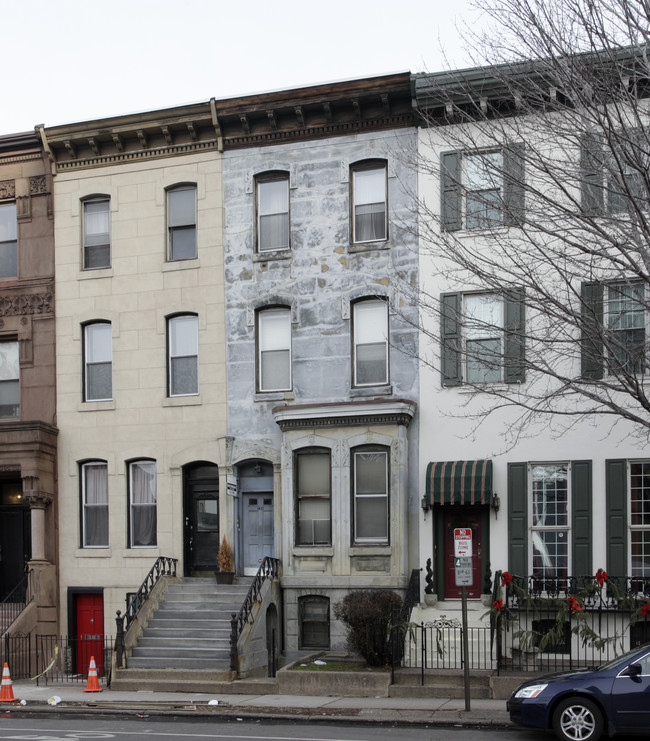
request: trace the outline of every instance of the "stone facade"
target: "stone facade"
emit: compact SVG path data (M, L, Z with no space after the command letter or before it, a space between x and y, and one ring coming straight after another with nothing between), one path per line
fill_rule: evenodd
M2 355L0 417L0 506L2 563L0 569L0 599L7 597L29 569L31 582L28 590L37 605L35 628L38 633L56 633L58 624L56 590L56 571L58 558L57 525L58 508L56 463L57 445L55 380L54 269L54 234L52 200L52 182L40 139L34 132L0 137L0 242L2 246L0 262L0 351Z

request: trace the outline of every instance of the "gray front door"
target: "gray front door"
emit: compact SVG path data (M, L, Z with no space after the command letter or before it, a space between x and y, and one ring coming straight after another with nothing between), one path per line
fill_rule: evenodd
M243 494L243 531L242 535L244 560L244 574L255 574L264 557L273 555L274 530L273 525L273 492L248 492Z

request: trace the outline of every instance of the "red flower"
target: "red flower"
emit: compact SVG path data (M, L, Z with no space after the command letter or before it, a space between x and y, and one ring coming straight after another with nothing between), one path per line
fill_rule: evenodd
M640 615L647 616L650 611L650 604L646 603L645 602L640 611Z
M604 582L607 581L608 577L607 573L601 568L599 568L595 575L595 580L601 588L604 586Z
M502 573L501 580L501 586L506 586L512 581L514 577L507 571L506 571Z
M578 601L575 597L571 596L567 600L570 612L571 611L582 611L582 607Z
M499 612L502 610L503 606L503 601L504 600L500 599L493 602L493 607Z

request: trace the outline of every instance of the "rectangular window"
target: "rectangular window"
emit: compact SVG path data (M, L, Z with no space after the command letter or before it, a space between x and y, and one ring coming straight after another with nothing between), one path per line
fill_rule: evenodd
M261 178L257 181L258 249L261 252L283 250L289 249L289 178L287 174L275 177Z
M110 267L111 258L110 253L110 198L98 198L83 202L83 269L97 269Z
M386 451L363 451L354 453L354 542L359 543L388 543L388 457Z
M172 317L168 322L169 374L169 396L198 395L199 384L198 377L198 317L194 315Z
M465 223L467 229L486 229L503 223L503 157L501 151L469 154L465 157L465 182L466 188L465 211Z
M499 382L503 380L503 351L504 329L503 303L500 298L492 294L481 294L464 296L465 308L465 329L466 379L468 383L478 383Z
M15 203L5 203L0 205L0 279L17 277L17 212Z
M0 341L0 418L18 418L20 413L19 402L19 347L17 341Z
M82 465L82 506L83 510L82 523L82 548L105 548L109 546L108 529L108 487L107 464L103 462L90 462Z
M168 260L173 261L197 258L196 227L197 215L196 186L181 186L167 191L168 243Z
M328 649L330 645L330 630L329 601L328 597L313 596L299 597L299 649Z
M112 399L112 346L111 327L110 323L96 323L85 326L84 336L85 368L85 388L84 401L100 401Z
M258 390L262 392L290 390L292 385L291 370L291 310L287 307L278 307L258 311Z
M645 373L645 316L644 285L640 284L620 284L608 286L607 295L607 325L609 332L610 362L614 367L628 373L641 374Z
M366 300L357 302L353 306L353 342L354 366L353 373L355 386L367 386L387 384L389 380L388 365L388 308L385 300Z
M142 547L154 547L157 543L157 494L156 465L155 461L137 461L129 464L129 525L130 541L129 546L133 548Z
M359 243L377 241L385 241L387 237L387 177L386 164L367 166L356 166L352 168L353 234L353 243Z
M569 574L569 539L570 533L568 477L568 464L531 465L532 508L531 538L532 542L532 570L533 576L543 579L568 578Z
M630 526L631 548L631 577L650 577L650 462L630 463Z
M316 451L312 450L298 452L295 457L295 469L297 500L297 523L296 544L310 546L331 544L331 473L330 454L329 450Z

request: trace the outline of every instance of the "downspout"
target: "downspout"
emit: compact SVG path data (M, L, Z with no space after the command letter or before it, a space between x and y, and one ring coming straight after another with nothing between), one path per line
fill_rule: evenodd
M53 153L49 145L45 132L44 125L42 124L35 127L40 135L44 150L45 150L48 156L52 166L52 175L56 175L57 173L56 161Z

